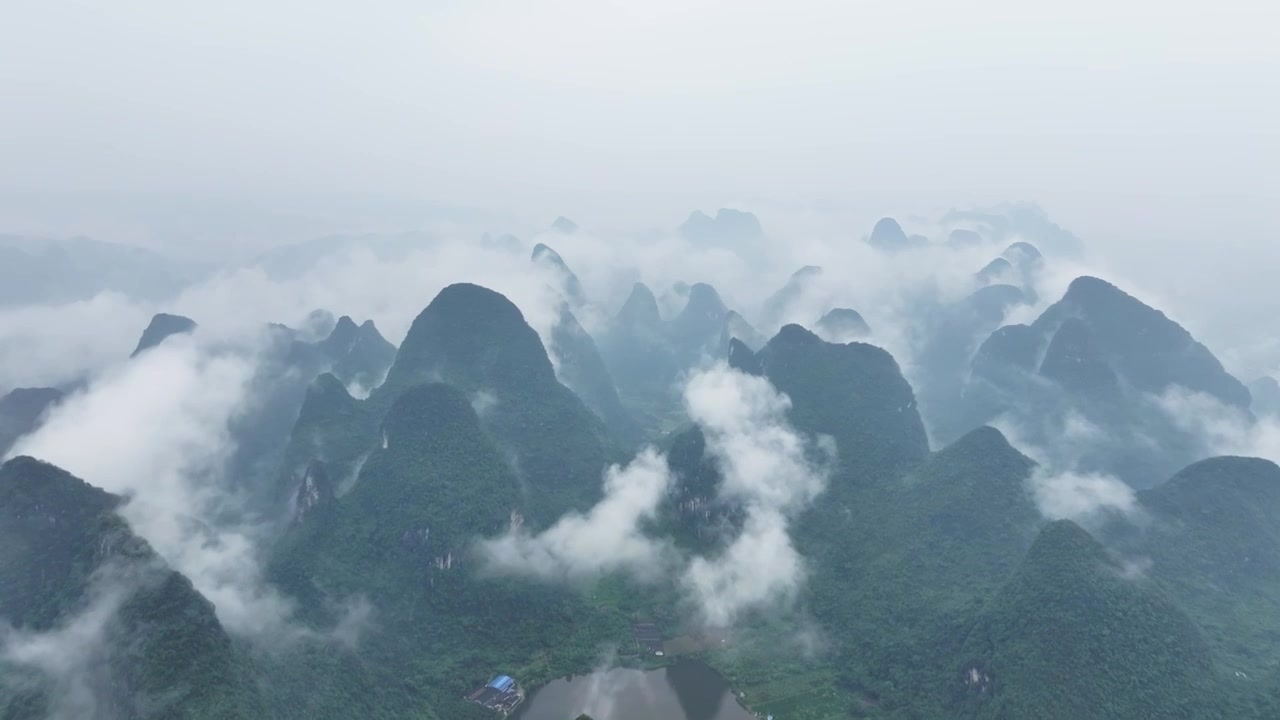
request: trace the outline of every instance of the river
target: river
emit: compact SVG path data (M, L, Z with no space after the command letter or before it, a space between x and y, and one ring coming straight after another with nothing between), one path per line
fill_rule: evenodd
M656 670L615 669L555 680L534 692L512 717L518 720L574 720L583 712L596 720L754 720L754 716L739 705L724 678L711 667L696 661L685 661Z

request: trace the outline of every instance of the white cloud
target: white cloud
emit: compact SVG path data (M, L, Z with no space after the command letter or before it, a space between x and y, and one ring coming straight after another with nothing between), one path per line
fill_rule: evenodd
M100 717L102 712L109 712L101 695L104 687L111 687L110 666L105 663L111 642L110 629L117 612L144 579L138 574L147 568L124 568L108 564L97 571L90 582L86 605L78 612L65 618L54 628L41 632L10 628L0 624L0 670L0 688L20 689L33 680L28 673L33 672L50 703L47 720L77 720L90 717Z
M1136 512L1138 508L1134 490L1122 481L1108 475L1097 473L1055 472L1038 469L1029 480L1037 506L1043 515L1050 520L1068 519L1080 522L1087 522L1098 519L1110 511L1128 516Z
M37 431L21 440L9 455L28 455L51 462L97 486L130 499L119 512L139 536L143 537L170 566L187 576L214 605L221 623L231 632L266 641L303 633L290 624L294 603L265 582L263 548L265 529L254 522L228 488L222 473L233 444L227 423L246 406L249 384L255 370L255 356L243 348L205 345L198 334L173 338L134 359L107 370L85 390L64 401Z
M573 513L564 516L548 529L534 536L519 528L514 528L501 537L480 542L480 550L496 571L572 580L595 577L605 573L624 570L644 578L652 578L667 566L671 550L668 543L645 535L642 523L653 518L672 481L665 459L650 448L643 451L626 467L613 466L606 471L604 481L605 497L585 514Z
M746 514L741 531L718 556L694 558L686 569L682 581L708 625L730 626L742 613L793 600L805 578L805 564L794 546L788 530L788 523L826 488L827 468L814 463L808 456L809 443L789 425L786 416L791 400L774 389L766 379L741 373L721 364L692 376L685 390L685 404L690 416L703 429L709 454L716 460L723 477L719 497L741 504Z

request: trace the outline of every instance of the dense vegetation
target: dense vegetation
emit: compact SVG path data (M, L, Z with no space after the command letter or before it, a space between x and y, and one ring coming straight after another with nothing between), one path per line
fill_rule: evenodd
M263 712L245 658L219 624L212 605L181 575L169 569L114 511L122 501L50 465L21 456L0 466L0 614L20 632L53 631L105 607L116 608L98 632L65 635L62 646L44 648L49 658L65 664L64 676L44 674L15 658L0 658L0 717L87 716L146 718L257 718ZM82 686L92 688L91 703L72 689Z
M319 342L282 330L280 364L310 378L304 394L270 410L298 408L287 440L254 456L278 458L270 511L281 519L270 557L269 580L297 604L297 636L269 649L231 639L187 579L167 568L115 512L123 501L42 463L22 457L0 467L0 615L22 632L57 630L92 604L103 578L131 567L129 590L91 667L123 717L490 718L492 713L463 698L498 673L515 676L528 689L564 674L588 671L607 653L618 663L646 668L665 661L635 647L631 622L660 623L672 656L700 656L724 673L754 711L794 720L845 718L1263 718L1280 706L1280 529L1280 467L1261 459L1214 458L1144 483L1141 524L1046 522L1029 487L1037 466L996 429L977 424L932 452L916 393L889 352L866 343L829 343L799 325L787 325L756 351L730 328L736 317L710 285L692 285L684 312L663 321L652 293L638 285L598 349L565 305L556 344L560 374L536 332L506 297L465 283L446 288L417 318L395 353L372 326L341 318ZM715 553L740 530L748 508L717 496L724 476L701 428L683 421L672 383L679 374L714 359L766 380L790 399L789 421L816 453L835 445L826 491L793 519L788 531L805 562L805 583L795 605L756 614L729 630L701 627L674 577L641 584L621 574L569 583L492 572L474 542L518 527L535 532L600 498L602 472L647 429L668 460L675 482L646 531L672 540L681 553ZM1117 432L1088 461L1109 469L1153 471L1169 459L1130 464L1112 449L1153 426L1134 411L1135 375L1213 392L1235 404L1239 394L1211 355L1172 322L1108 285L1086 279L1033 325L1007 327L978 338L1023 289L996 283L970 296L939 326L937 379L957 370L942 348L976 350L962 408L969 421L1018 401L1051 418L1035 428L1046 437L1070 410ZM0 685L0 717L18 720L47 714L58 688L15 664ZM885 247L908 248L914 241L889 223L876 231ZM998 273L1021 278L1028 253L1011 249ZM370 610L358 633L340 630L361 606ZM385 370L386 380L364 400L348 388L374 384ZM1125 336L1124 328L1156 338L1145 346ZM539 261L568 267L547 248ZM637 397L653 403L632 420Z

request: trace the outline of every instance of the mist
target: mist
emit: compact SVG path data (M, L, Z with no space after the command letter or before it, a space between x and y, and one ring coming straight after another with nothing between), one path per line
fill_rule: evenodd
M1161 577L1160 548L1124 549L1194 527L1158 489L1186 464L1227 455L1280 460L1280 369L1276 268L1280 268L1280 69L1270 8L1261 2L1122 4L1088 0L1046 10L1004 0L882 4L800 0L790 5L722 0L376 3L131 2L124 6L71 0L13 3L0 27L0 401L25 388L58 397L19 422L0 411L0 461L29 454L123 499L112 511L208 603L237 649L278 659L301 644L351 654L376 682L382 660L449 636L435 628L402 638L365 591L362 565L287 553L341 537L391 537L375 593L407 577L448 623L454 580L540 584L528 602L615 613L583 621L573 642L649 613L694 646L786 624L796 642L769 650L808 661L830 650L842 665L832 679L891 710L915 689L891 675L904 657L875 657L878 628L858 624L890 596L863 593L861 574L900 581L875 555L910 557L922 579L952 581L930 562L970 542L953 526L990 520L959 501L896 519L917 529L879 528L872 506L924 477L911 474L979 426L991 425L1035 465L1014 481L1028 541L1050 521L1072 520L1126 558L1125 576ZM326 341L336 316L373 324L388 359L435 296L458 282L502 293L537 336L562 387L525 399L519 382L489 388L481 370L464 392L520 495L485 499L494 521L418 567L432 527L382 528L376 509L327 536L348 492L378 479L376 425L395 399L380 389L389 369L326 386L337 360L297 361ZM79 603L37 629L0 616L0 690L48 689L53 718L94 716L103 700L116 617L145 580L105 567ZM1103 279L1185 329L1194 341L1168 349L1143 333L1058 332L1087 311L1060 303L1076 279ZM973 563L985 595L927 589L911 602L943 609L929 621L894 614L892 621L963 639L997 592L1026 550L1006 527L986 540L1017 556ZM539 478L527 478L511 437L539 448L564 418L583 420L566 465L565 505L524 525ZM829 342L883 347L893 359L847 356L770 355L768 342L793 323ZM686 491L675 443L694 432L711 487ZM198 326L130 356L157 312L190 317ZM989 435L976 438L995 475L1026 465ZM888 408L870 385L900 375L913 391ZM406 697L441 679L429 660L405 673ZM824 328L819 319L835 309L856 311L866 328ZM850 409L910 420L880 436ZM616 687L594 687L591 708L608 715ZM1044 371L1050 344L1062 338L1061 375ZM826 535L871 547L828 556ZM635 328L620 311L632 296L645 301ZM868 444L857 458L824 432ZM876 546L884 538L925 538L907 549ZM434 369L415 368L403 377L451 382ZM690 302L695 283L712 287L705 307ZM643 599L603 597L632 582ZM574 660L548 651L540 673ZM983 354L1010 327L1015 343ZM769 361L813 364L771 374ZM1266 637L1262 625L1237 628L1240 637ZM1129 350L1156 359L1125 366Z

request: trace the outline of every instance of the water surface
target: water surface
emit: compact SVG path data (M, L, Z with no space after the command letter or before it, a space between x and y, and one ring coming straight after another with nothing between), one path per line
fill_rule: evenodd
M689 661L652 671L616 669L556 680L532 693L513 717L519 720L573 720L584 713L596 720L756 720L738 704L724 678L703 662Z

